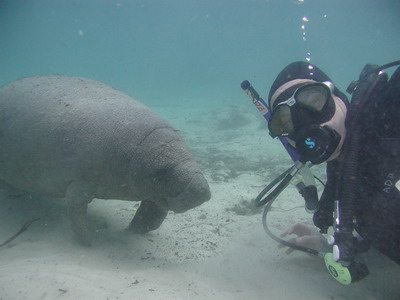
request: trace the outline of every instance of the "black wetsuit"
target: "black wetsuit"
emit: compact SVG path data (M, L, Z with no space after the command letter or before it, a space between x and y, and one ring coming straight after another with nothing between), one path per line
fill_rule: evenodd
M355 206L356 231L362 236L364 240L400 265L400 68L395 71L388 83L385 83L372 99L373 103L373 111L366 111L362 116L358 168L358 188ZM333 223L332 213L335 194L335 175L338 169L340 159L346 159L342 157L327 164L327 184L321 197L320 208L314 215L314 224L321 229L325 229Z

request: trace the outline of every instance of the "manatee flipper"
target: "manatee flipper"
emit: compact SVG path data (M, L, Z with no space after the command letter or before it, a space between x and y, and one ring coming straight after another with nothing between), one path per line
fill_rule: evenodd
M72 182L68 187L66 195L69 216L73 232L75 233L78 239L79 243L85 246L91 246L91 239L88 233L87 223L86 219L88 203L92 201L93 197L90 189L81 183L77 182Z
M142 201L135 215L128 228L128 230L134 233L138 233L142 234L159 228L162 223L166 217L168 213L167 209L162 207L151 201L146 200Z

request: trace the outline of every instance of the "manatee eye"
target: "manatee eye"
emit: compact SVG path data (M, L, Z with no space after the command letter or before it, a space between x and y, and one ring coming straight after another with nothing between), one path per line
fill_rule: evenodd
M159 169L154 173L153 178L153 182L167 182L170 178L169 173L170 175L169 169L165 168L161 168L163 169Z

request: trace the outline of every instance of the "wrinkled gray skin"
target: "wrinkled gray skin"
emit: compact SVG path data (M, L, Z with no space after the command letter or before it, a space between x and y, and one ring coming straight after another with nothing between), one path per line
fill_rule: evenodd
M164 120L145 106L121 92L101 83L85 78L55 75L24 78L10 83L0 88L0 179L14 187L29 193L66 198L73 230L82 244L90 245L90 236L87 231L86 216L88 203L94 198L142 201L128 228L135 233L144 233L158 228L166 217L168 210L180 213L197 206L211 198L208 184L177 131Z

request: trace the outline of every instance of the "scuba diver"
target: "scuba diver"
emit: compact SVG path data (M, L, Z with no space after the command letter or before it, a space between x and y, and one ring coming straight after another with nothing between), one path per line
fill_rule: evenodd
M363 69L358 80L352 82L346 90L352 96L351 101L335 86L330 78L319 68L307 62L294 62L283 69L272 84L266 103L246 79L241 86L268 123L269 132L272 137L278 137L295 164L267 185L254 201L255 207L266 204L263 215L263 225L267 234L283 246L290 247L287 252L298 250L324 258L325 264L330 274L339 282L346 285L364 278L369 272L367 266L355 260L357 255L368 250L372 246L400 265L400 120L397 115L400 111L400 67L389 77L385 70L391 67L400 65L400 60L381 66L367 64ZM287 241L274 235L269 229L267 223L267 216L272 204L279 194L285 189L297 173L304 179L295 186L305 200L305 209L313 214L313 222L319 231L303 224L292 225L281 237L291 234L298 236ZM326 162L327 183L319 200L314 178L309 168L314 165ZM328 227L333 227L333 234L326 239L322 234L328 233Z
M331 245L334 260L345 265L350 265L358 254L366 251L372 246L400 265L400 82L400 66L390 77L383 71L389 67L400 65L398 61L381 67L374 65L366 65L362 71L358 80L353 82L346 91L352 95L351 103L347 98L321 69L307 62L295 62L290 64L281 71L271 86L268 98L268 106L271 113L268 120L268 126L271 137L286 138L288 142L300 155L300 161L315 164L326 162L327 182L313 215L313 222L318 229L301 224L294 224L280 236L294 234L298 236L287 241L303 247L326 249ZM326 233L332 225L334 234L326 240L321 233ZM355 238L354 231L359 235ZM289 248L288 253L294 250Z

